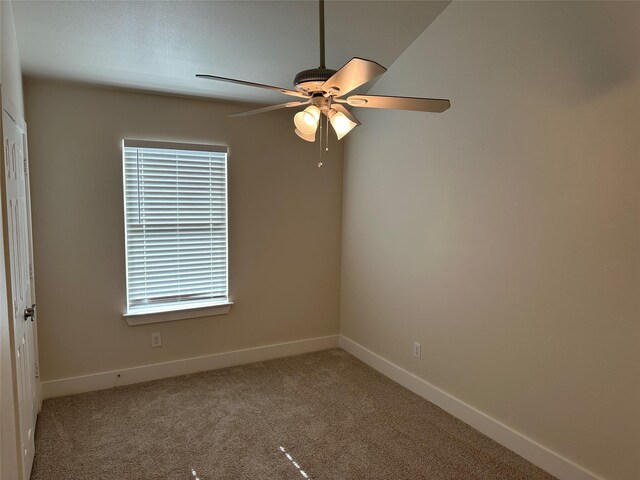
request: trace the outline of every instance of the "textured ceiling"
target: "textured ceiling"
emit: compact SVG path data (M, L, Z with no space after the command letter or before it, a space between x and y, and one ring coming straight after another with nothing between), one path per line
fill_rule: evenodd
M318 4L314 1L157 1L13 1L13 7L24 74L163 92L260 103L283 101L283 96L274 92L194 78L195 73L206 73L290 88L294 74L301 70L317 67L319 62L318 29ZM388 67L427 27L449 2L420 1L326 1L326 53L327 67L336 69L355 56L372 59Z

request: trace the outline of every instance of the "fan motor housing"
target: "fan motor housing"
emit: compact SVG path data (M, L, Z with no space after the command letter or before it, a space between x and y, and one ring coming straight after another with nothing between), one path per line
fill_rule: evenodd
M322 85L337 72L335 70L324 68L317 68L300 71L294 78L294 85L296 90L307 93L323 92Z

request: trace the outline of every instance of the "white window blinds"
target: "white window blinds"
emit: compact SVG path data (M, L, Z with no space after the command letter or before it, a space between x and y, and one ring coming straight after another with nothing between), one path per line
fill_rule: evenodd
M227 302L228 269L227 263L227 147L123 140L127 290L128 314L191 308Z

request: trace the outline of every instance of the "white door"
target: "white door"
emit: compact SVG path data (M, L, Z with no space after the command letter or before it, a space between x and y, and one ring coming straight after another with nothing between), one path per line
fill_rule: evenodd
M3 202L7 235L5 246L6 263L10 266L10 291L12 304L9 309L12 315L15 347L17 388L19 412L20 455L23 461L24 480L29 479L34 456L34 434L37 411L37 386L35 356L34 321L33 307L31 298L29 220L26 192L25 173L27 169L24 153L24 133L5 110L3 114L4 153L3 178L6 197Z

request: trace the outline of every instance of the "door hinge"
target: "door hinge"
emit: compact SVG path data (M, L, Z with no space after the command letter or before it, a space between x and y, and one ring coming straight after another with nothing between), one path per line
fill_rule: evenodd
M33 280L34 276L33 264L29 264L29 276L30 280Z
M35 377L38 378L40 377L39 369L39 365L37 361L35 364Z
M26 156L25 156L23 160L24 171L25 177L28 173L28 162Z

